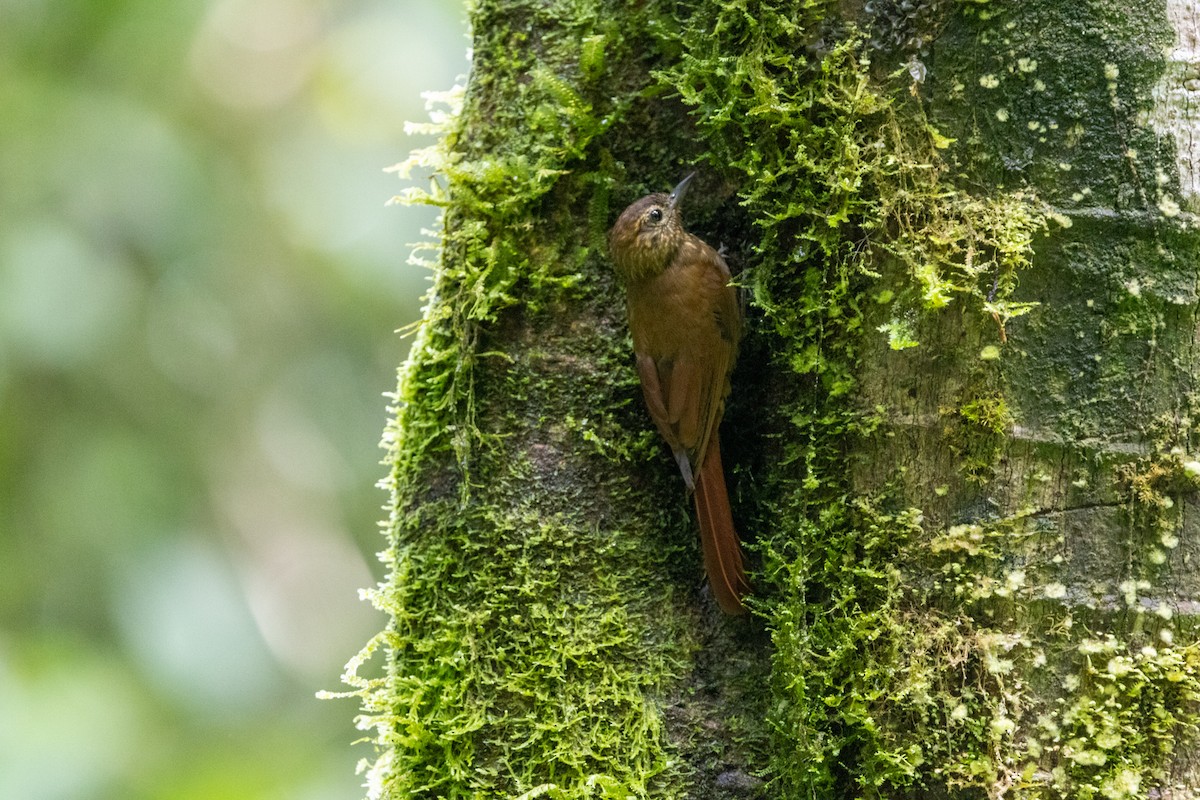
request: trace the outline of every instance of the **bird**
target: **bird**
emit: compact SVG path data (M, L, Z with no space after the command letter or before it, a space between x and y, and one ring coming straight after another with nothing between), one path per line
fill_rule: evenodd
M703 559L712 593L722 611L733 616L747 612L744 599L750 592L739 538L733 523L721 457L718 430L723 414L742 329L741 309L729 269L722 254L683 227L682 200L696 173L692 172L668 194L653 193L635 201L622 211L607 237L614 269L626 289L626 305L637 370L648 413L671 450L688 489L692 492L699 526Z

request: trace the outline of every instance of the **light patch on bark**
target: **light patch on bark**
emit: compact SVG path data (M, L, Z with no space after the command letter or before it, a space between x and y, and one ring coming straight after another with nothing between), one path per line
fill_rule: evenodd
M1148 121L1160 135L1169 135L1175 138L1177 167L1179 174L1179 191L1184 199L1193 199L1200 193L1200 0L1166 0L1167 17L1176 35L1175 45L1167 55L1168 64L1163 76L1153 90L1153 108L1147 113Z

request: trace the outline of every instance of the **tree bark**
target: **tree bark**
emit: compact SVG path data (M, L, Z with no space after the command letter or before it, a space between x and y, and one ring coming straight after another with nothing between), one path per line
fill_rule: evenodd
M373 797L1194 797L1200 662L1193 629L1198 590L1196 513L1197 248L1191 127L1196 15L1194 2L1115 7L1108 2L705 2L693 5L483 1L473 8L474 71L432 162L444 182L423 199L445 207L430 303L401 380L390 446L389 578L372 595L393 623L363 654L384 649L384 677L351 677L379 749L367 782ZM749 325L722 434L735 514L757 567L751 619L722 618L706 593L688 497L642 405L603 233L627 202L669 187L696 165L701 170L686 213L690 229L726 251L748 298Z

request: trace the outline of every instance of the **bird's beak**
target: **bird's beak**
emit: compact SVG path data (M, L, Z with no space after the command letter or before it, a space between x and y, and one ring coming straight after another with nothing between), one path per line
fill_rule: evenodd
M668 201L669 208L673 209L680 205L682 201L690 182L697 173L693 172L683 179L673 190L669 196Z

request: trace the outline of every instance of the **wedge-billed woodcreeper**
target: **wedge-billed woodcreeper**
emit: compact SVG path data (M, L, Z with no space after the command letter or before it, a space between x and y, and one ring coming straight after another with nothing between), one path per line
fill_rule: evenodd
M616 271L626 287L628 319L641 385L650 416L672 450L687 487L694 492L704 563L714 597L723 611L730 614L746 613L742 598L749 592L738 536L734 528L720 454L718 433L741 331L741 310L728 266L721 254L682 227L681 204L694 172L677 185L670 194L655 193L635 201L624 210L609 233L609 247Z

